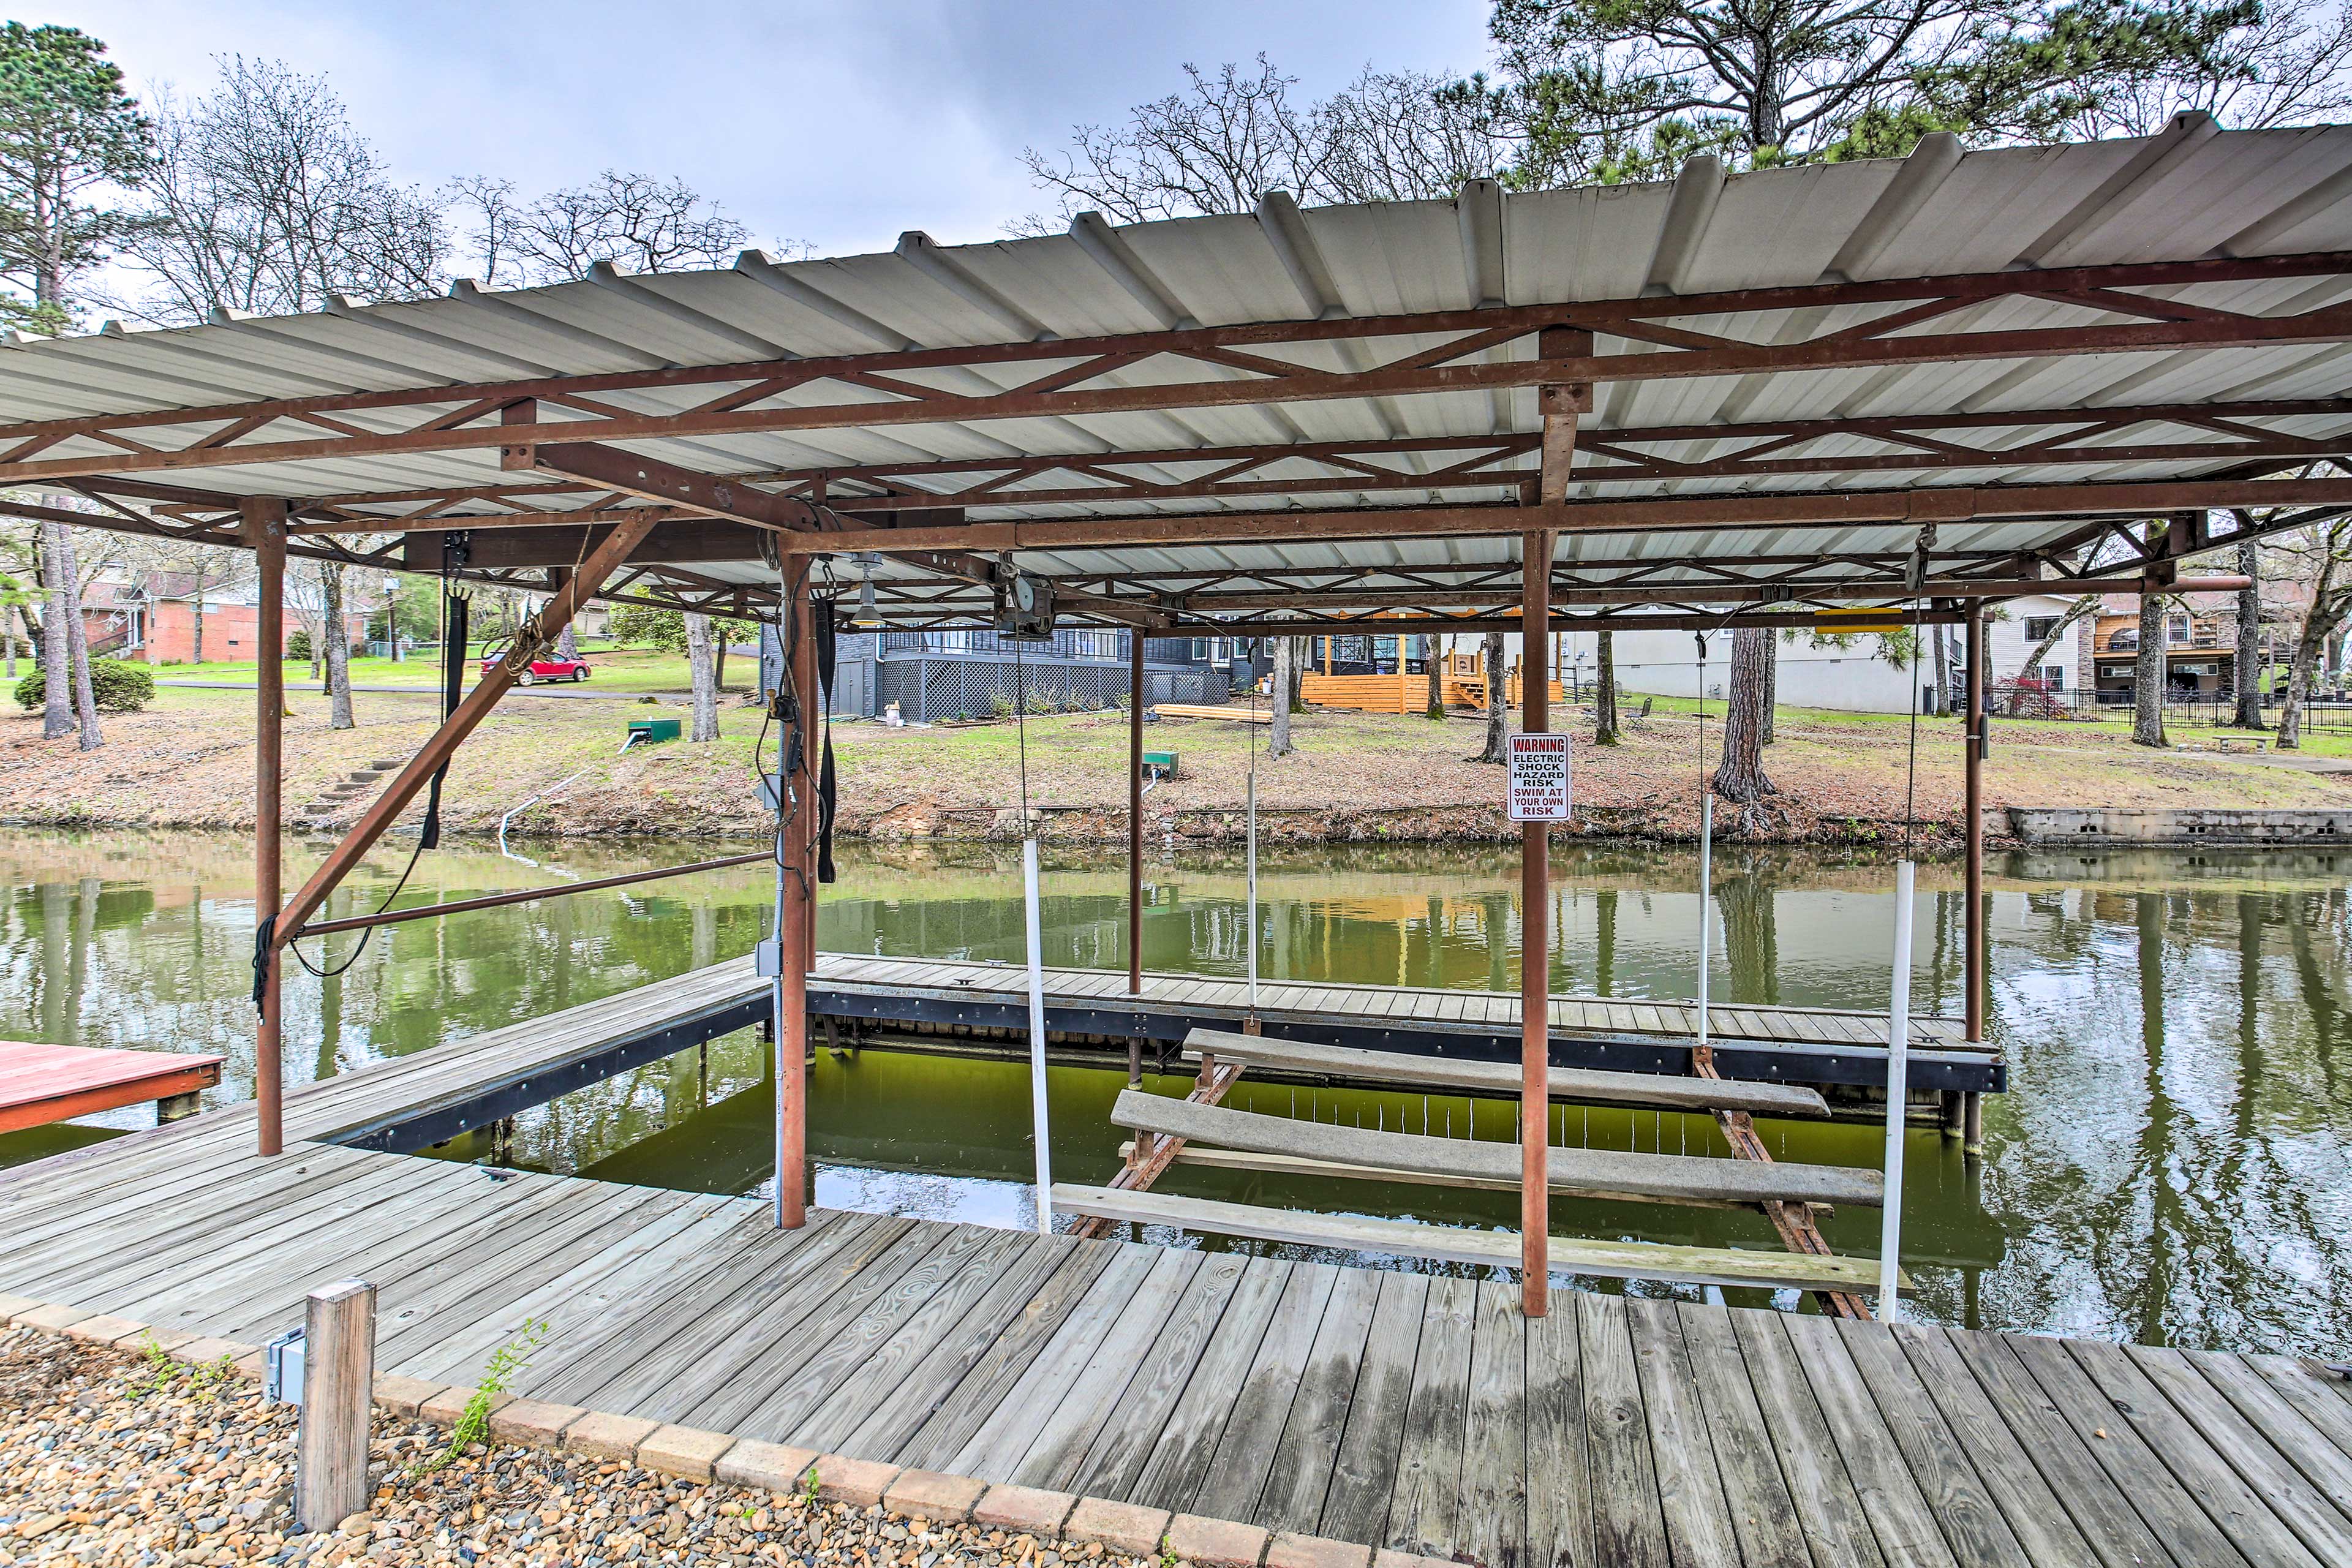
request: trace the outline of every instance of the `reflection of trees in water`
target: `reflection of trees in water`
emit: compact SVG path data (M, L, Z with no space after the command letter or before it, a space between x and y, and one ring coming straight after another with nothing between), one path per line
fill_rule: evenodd
M1738 857L1727 868L1724 857L1717 856L1713 892L1721 918L1724 959L1730 979L1730 991L1724 1000L1769 1005L1780 1001L1780 967L1775 910L1776 880L1761 857Z

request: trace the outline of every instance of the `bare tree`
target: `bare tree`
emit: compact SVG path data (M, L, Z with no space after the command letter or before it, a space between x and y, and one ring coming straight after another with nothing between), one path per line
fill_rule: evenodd
M2139 599L2137 656L2135 667L2135 714L2132 738L2133 743L2158 749L2169 744L2164 729L2162 706L2167 679L2165 625L2168 598L2158 594L2143 594ZM2151 551L2161 542L2162 523L2148 524Z
M1485 671L1486 710L1482 751L1474 760L1482 763L1502 765L1507 761L1508 707L1507 680L1504 667L1504 633L1491 630L1485 635L1482 656Z
M1617 745L1620 740L1620 727L1613 659L1613 633L1603 628L1595 633L1596 658L1595 683L1595 742L1601 745Z
M69 729L79 729L79 749L89 752L103 744L97 717L86 632L81 611L79 569L71 530L52 521L44 524L50 601L45 645L45 738L58 738Z
M442 193L467 223L465 237L484 286L524 287L583 279L599 263L627 272L666 272L726 265L751 237L749 229L680 181L607 169L589 184L553 191L530 201L519 200L510 183L477 177L452 182Z
M2257 731L2265 728L2262 709L2262 633L2261 552L2258 541L2245 537L2235 545L2235 563L2238 573L2248 579L2248 585L2237 594L2237 620L2233 668L2235 707L2234 726ZM2251 514L2241 508L2234 514L2241 532L2253 527Z
M1276 758L1290 754L1294 749L1291 721L1297 681L1298 639L1286 637L1273 638L1273 656L1269 684L1269 696L1272 717L1269 733L1268 756Z
M324 637L323 651L314 644L314 657L323 657L332 729L340 731L355 728L349 671L350 633L344 605L343 565L339 562L322 561L316 566L320 586L320 617ZM266 658L269 650L258 650Z
M2352 515L2316 523L2279 545L2279 552L2305 590L2305 608L2293 648L2287 685L2281 706L2275 745L2282 750L2299 750L2304 710L2313 689L2325 651L2352 615Z
M163 325L204 321L215 307L263 314L290 314L320 309L340 295L394 300L430 296L442 287L448 240L440 209L425 194L394 184L372 145L351 126L344 105L322 77L301 75L282 63L223 57L214 89L195 100L158 103L156 163L144 186L147 222L124 247L139 288L115 303L129 314Z
M717 692L710 616L688 612L682 616L686 632L692 692L692 714L690 740L700 743L719 739Z
M1291 96L1297 82L1261 55L1249 66L1228 62L1212 71L1186 63L1184 89L1132 109L1121 123L1074 126L1070 146L1054 153L1028 148L1022 155L1034 183L1055 197L1060 223L1090 209L1122 223L1250 211L1267 191L1286 191L1307 204L1451 197L1469 179L1494 176L1510 161L1515 150L1490 94L1430 73L1364 71L1352 84L1326 100L1302 104ZM1055 222L1034 215L1011 226L1016 233L1045 233Z
M2046 634L2030 648L2019 668L2017 679L2030 679L2045 664L2051 652L2073 626L2084 617L2095 612L2103 603L2102 595L2094 593L2077 595L2053 623Z

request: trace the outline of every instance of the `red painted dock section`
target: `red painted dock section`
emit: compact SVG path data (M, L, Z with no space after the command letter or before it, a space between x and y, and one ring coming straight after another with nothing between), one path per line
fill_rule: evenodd
M0 1134L129 1105L193 1094L220 1082L223 1057L215 1056L0 1041Z

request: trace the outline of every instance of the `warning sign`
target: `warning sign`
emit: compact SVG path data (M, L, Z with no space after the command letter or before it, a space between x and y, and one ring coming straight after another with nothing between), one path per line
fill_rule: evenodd
M1568 821L1571 805L1569 737L1563 734L1534 733L1507 737L1508 787L1507 812L1509 820L1519 822Z

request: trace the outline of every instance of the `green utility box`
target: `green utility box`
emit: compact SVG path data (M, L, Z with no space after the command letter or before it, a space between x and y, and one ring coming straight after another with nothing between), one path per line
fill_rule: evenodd
M682 721L675 718L656 718L629 721L627 727L628 737L634 742L655 743L679 740L682 734Z
M1177 775L1179 768L1179 754L1173 752L1146 752L1142 753L1141 765L1144 777L1171 779Z

